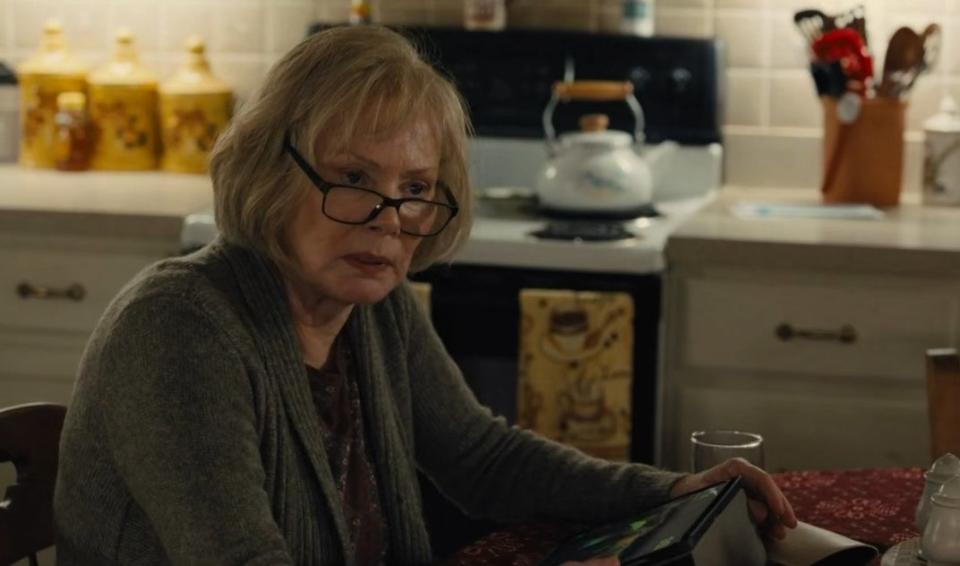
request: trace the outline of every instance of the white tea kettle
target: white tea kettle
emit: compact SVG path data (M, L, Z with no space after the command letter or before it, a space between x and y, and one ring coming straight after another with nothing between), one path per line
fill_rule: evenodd
M611 218L633 218L649 210L652 203L654 180L652 168L657 161L676 149L676 143L666 142L640 155L635 148L642 146L644 123L643 111L633 93L633 83L609 81L579 81L575 82L559 82L554 85L552 97L544 111L543 121L547 145L552 157L543 168L537 183L537 193L541 210L558 215ZM613 101L624 100L632 110L635 120L634 133L606 130L610 119L604 114L589 114L580 118L581 131L562 134L558 143L552 121L554 109L561 100Z

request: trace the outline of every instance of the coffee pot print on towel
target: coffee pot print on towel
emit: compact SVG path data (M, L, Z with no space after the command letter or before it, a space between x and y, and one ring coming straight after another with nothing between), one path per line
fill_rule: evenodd
M537 289L521 290L520 364L518 384L518 423L547 437L574 446L590 455L615 460L628 460L630 447L631 395L634 338L633 333L634 306L630 294Z

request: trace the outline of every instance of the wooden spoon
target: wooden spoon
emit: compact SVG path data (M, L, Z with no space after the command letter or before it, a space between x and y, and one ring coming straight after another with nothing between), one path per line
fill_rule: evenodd
M897 99L906 86L905 81L909 81L909 72L918 65L922 64L924 55L923 40L916 32L906 26L897 29L890 39L886 52L881 83L877 90L877 95Z
M921 35L922 47L922 56L920 61L906 73L905 79L898 84L899 88L896 94L897 97L901 97L909 92L913 87L918 77L932 69L938 61L942 42L941 29L939 25L935 23L930 23Z

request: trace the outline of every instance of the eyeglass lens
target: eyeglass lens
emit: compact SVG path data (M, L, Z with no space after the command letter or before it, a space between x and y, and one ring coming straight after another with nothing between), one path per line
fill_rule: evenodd
M323 206L325 214L337 221L360 224L368 221L375 208L383 202L381 196L377 193L345 186L332 186L326 193ZM452 214L449 208L434 203L423 201L405 201L398 209L401 227L404 232L415 235L431 235L444 227Z

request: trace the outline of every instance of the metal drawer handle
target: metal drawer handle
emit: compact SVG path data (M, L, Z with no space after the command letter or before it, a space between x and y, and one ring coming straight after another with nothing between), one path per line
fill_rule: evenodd
M820 341L835 341L844 344L851 344L857 341L858 334L855 328L850 325L844 325L838 330L805 329L797 328L788 323L781 323L775 328L774 333L781 341L789 341L793 339L800 339Z
M76 301L82 301L86 295L86 291L82 284L76 283L64 288L59 289L35 285L28 282L22 282L16 287L17 294L23 299L62 299Z

